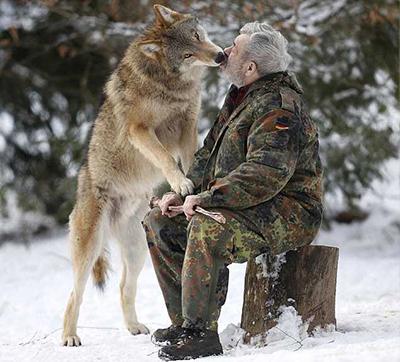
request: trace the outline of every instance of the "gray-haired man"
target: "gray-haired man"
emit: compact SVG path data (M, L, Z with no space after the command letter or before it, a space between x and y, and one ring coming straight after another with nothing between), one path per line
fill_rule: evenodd
M232 84L221 110L201 149L196 153L194 162L187 175L195 184L195 194L186 197L184 203L177 194L164 194L160 207L152 210L144 221L151 256L172 323L172 327L157 330L153 335L154 341L172 344L161 349L159 356L167 361L221 354L222 350L217 331L220 310L225 301L228 284L228 265L233 262L241 262L265 252L275 255L312 242L320 226L322 211L322 174L318 151L318 138L317 129L305 110L299 84L286 71L291 59L287 51L287 40L277 31L264 23L250 23L243 27L231 46L224 51L228 58L221 66L222 72ZM222 225L211 219L194 212L197 205L222 213L227 221ZM170 205L183 205L184 214L177 215L167 209Z

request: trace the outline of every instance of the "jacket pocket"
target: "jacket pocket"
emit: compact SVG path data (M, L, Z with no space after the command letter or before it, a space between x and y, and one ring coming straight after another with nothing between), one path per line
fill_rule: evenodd
M267 132L266 135L265 141L268 146L275 148L285 148L288 144L290 137L290 135L288 131L283 130L281 131L277 131Z

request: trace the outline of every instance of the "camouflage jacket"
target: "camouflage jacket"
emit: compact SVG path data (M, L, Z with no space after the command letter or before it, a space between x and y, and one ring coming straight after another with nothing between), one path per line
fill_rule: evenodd
M232 106L229 102L229 92L214 124L205 139L203 147L196 152L194 161L186 176L194 182L196 192L201 198L201 206L212 208L223 208L231 211L234 216L262 235L266 235L268 226L262 218L271 206L270 201L279 196L289 200L285 205L295 204L310 215L312 227L319 228L322 214L322 171L319 153L318 130L305 109L301 95L302 91L294 76L283 71L262 77L250 85L241 103L232 112ZM232 85L230 92L236 89Z

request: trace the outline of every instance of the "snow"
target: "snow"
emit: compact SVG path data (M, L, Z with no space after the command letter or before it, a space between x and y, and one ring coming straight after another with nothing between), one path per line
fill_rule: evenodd
M347 225L335 223L330 231L321 231L315 243L340 247L336 304L337 331L332 326L317 331L311 336L305 335L306 326L292 307L284 307L277 326L267 336L268 346L259 347L256 339L250 347L241 342L242 331L239 327L242 301L245 264L230 265L230 284L228 297L220 318L220 334L224 349L224 356L207 358L203 361L259 362L264 361L393 361L400 360L400 228L399 187L400 173L398 160L393 160L386 165L389 181L375 182L374 188L367 192L361 204L372 213L365 222ZM34 240L28 245L7 243L0 247L0 361L158 361L157 348L152 344L148 335L132 336L125 330L119 305L118 279L121 271L117 248L111 248L113 270L105 291L102 295L89 283L87 287L80 315L78 332L84 344L79 348L68 348L60 346L60 339L63 314L72 283L72 275L66 231L42 240ZM149 257L139 278L137 304L139 319L153 331L158 328L168 326L169 320Z
M271 270L268 270L267 263L267 255L265 254L260 255L255 258L255 263L262 266L262 271L256 275L257 279L268 277L272 279L273 280L277 279L279 275L279 273L283 264L286 263L286 257L285 253L283 253L276 256L274 261L272 264Z

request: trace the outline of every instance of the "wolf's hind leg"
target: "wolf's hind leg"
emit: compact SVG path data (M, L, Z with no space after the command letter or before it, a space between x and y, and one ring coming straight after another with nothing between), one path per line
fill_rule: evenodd
M73 289L70 295L67 307L64 316L64 321L62 339L63 346L78 346L82 344L77 333L77 324L81 302L87 281L90 273L97 259L101 253L103 247L101 217L100 207L94 197L77 204L70 217L70 232L71 254L72 263L73 267L74 281Z
M144 231L141 224L139 214L123 220L120 220L115 232L121 248L121 254L123 265L122 277L120 284L120 292L121 304L125 323L128 330L133 334L145 334L149 333L149 329L143 324L138 322L135 305L137 282L138 277L143 267L147 253L147 245Z

